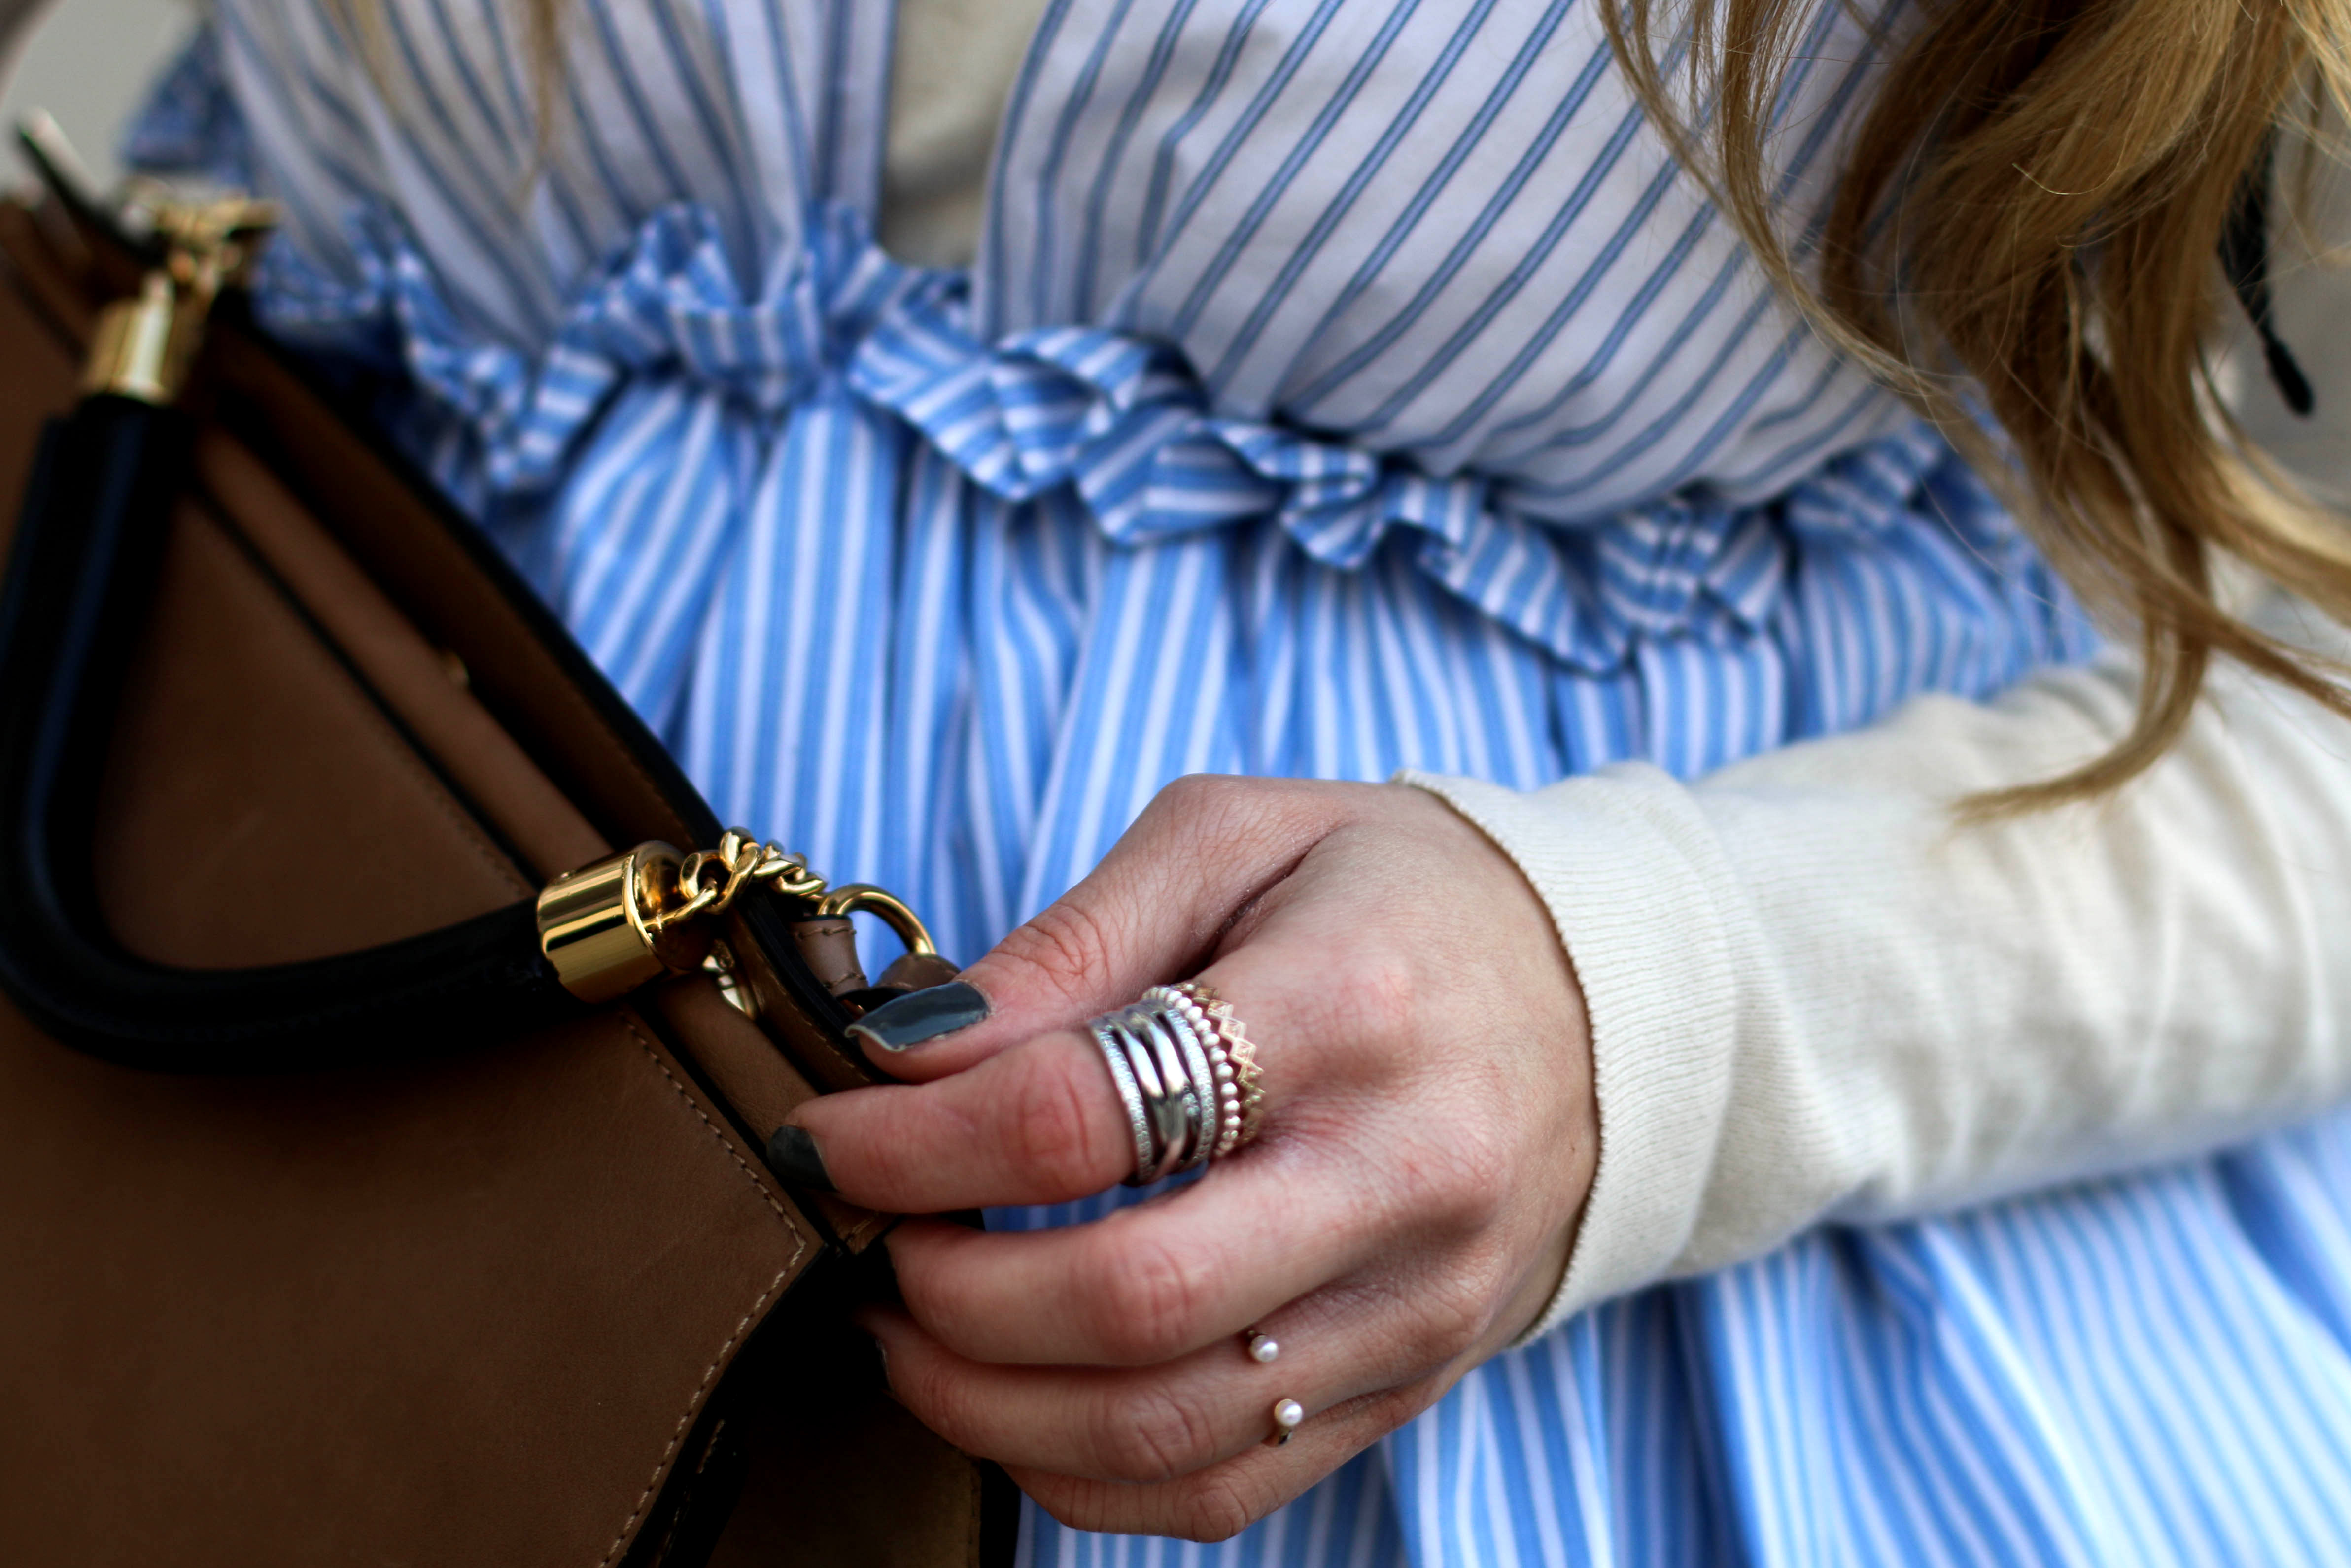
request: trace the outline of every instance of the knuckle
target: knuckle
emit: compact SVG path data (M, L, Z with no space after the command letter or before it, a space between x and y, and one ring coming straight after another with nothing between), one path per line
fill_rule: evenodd
M1255 841L1267 836L1269 831L1286 820L1284 797L1260 780L1229 775L1196 774L1181 777L1163 788L1145 810L1152 831L1179 833L1186 839L1209 845L1229 845Z
M1334 1037L1350 1044L1402 1042L1413 1039L1421 991L1412 961L1406 955L1367 949L1355 955L1337 981L1325 988L1332 1013L1325 1022Z
M1090 994L1095 978L1109 970L1114 948L1113 932L1080 893L1074 892L1044 909L1005 938L989 957L1025 971L1032 980L1061 999L1080 999Z
M977 1413L961 1383L948 1373L937 1358L927 1356L901 1356L892 1369L890 1391L935 1432L963 1448L977 1448L978 1427L973 1418Z
M1095 1114L1101 1096L1096 1086L1086 1082L1058 1061L1038 1061L1023 1073L1009 1102L1012 1116L1011 1145L1023 1170L1043 1186L1073 1197L1097 1190L1116 1176L1115 1162L1109 1159L1101 1139L1102 1124Z
M1422 1292L1416 1298L1410 1341L1412 1350L1423 1369L1447 1365L1470 1353L1484 1336L1492 1316L1486 1303L1469 1290L1454 1287Z
M1232 1476L1212 1475L1202 1477L1186 1486L1175 1510L1174 1532L1183 1539L1204 1544L1220 1542L1238 1534L1256 1520L1257 1512Z
M1413 1162L1418 1205L1434 1223L1453 1235L1480 1235L1499 1222L1509 1204L1513 1177L1512 1162L1502 1144L1472 1117L1447 1118L1447 1137L1425 1144Z
M1121 1364L1147 1365L1168 1360L1190 1347L1209 1286L1200 1263L1161 1240L1143 1239L1116 1249L1103 1264L1102 1276L1089 1298L1096 1302L1094 1329L1102 1353Z
M1116 1479L1137 1482L1166 1481L1196 1469L1215 1457L1215 1435L1207 1416L1194 1404L1164 1386L1134 1388L1106 1403L1096 1438L1105 1465Z
M1152 809L1186 821L1214 816L1251 793L1247 781L1230 775L1191 774L1181 776L1162 788L1152 802Z

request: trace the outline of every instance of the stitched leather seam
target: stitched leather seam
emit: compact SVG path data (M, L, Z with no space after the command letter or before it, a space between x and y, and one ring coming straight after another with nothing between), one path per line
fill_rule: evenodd
M618 1015L619 1020L682 1100L726 1153L766 1204L795 1238L796 1250L790 1261L796 1263L806 1246L805 1236L758 1175L726 1134L694 1099L677 1077L673 1073L631 1013L624 1011Z
M770 1281L767 1288L751 1305L725 1343L719 1348L690 1397L643 1491L603 1556L600 1559L597 1568L608 1568L623 1548L636 1522L654 1495L664 1471L689 1427L714 1376L728 1354L773 1295L785 1284L793 1272L789 1263Z
M807 1250L808 1239L731 1142L690 1095L631 1016L624 1012L618 1019L681 1099L730 1157L795 1239L791 1257L747 1311L704 1372L655 1464L646 1485L596 1568L608 1568L622 1551L638 1520L654 1496L663 1475L688 1430L720 1367L770 1300L791 1277Z

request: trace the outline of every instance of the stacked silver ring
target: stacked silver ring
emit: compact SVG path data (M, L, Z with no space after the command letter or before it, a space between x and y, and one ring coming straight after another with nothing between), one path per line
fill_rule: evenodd
M1134 1166L1126 1184L1142 1186L1232 1153L1253 1135L1257 1098L1254 1063L1228 1008L1204 1008L1189 988L1154 987L1134 1004L1097 1018L1088 1024L1119 1095L1134 1146ZM1236 1060L1233 1040L1242 1042L1241 1060Z
M1165 992L1207 1044L1219 1094L1219 1140L1214 1154L1220 1157L1256 1140L1260 1127L1263 1099L1254 1045L1247 1037L1245 1027L1226 1002L1207 985L1189 979L1171 988L1155 988L1155 992Z
M1215 1096L1215 1139L1211 1157L1226 1156L1239 1145L1243 1130L1241 1092L1232 1058L1216 1021L1196 998L1188 988L1160 986L1146 990L1138 1003L1166 1010L1184 1023L1202 1043L1207 1056Z

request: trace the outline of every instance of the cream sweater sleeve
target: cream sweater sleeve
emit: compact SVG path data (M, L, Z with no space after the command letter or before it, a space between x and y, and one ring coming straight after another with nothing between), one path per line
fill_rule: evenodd
M1685 787L1649 767L1617 767L1527 794L1461 779L1403 775L1451 802L1512 855L1551 909L1584 988L1592 1026L1603 1147L1566 1281L1536 1333L1593 1301L1660 1279L1709 1270L1764 1251L1815 1220L1906 1217L2069 1177L2212 1148L2351 1097L2351 726L2231 666L2216 671L2199 715L2175 750L2114 799L1975 827L1957 826L1949 806L1969 792L2045 778L2124 733L2133 712L2135 670L2118 659L2038 676L1989 705L1922 697L1865 732L1792 747ZM2273 598L2259 620L2342 657L2351 643L2287 601Z

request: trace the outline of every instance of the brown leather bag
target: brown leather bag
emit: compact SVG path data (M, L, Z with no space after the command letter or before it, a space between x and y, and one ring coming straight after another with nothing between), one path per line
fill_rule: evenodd
M548 881L643 840L712 848L719 826L670 760L499 559L224 301L177 412L76 390L101 303L135 294L157 259L57 192L0 207L0 496L28 495L0 609L0 1558L25 1564L409 1563L966 1565L1009 1557L1018 1495L889 1403L843 1304L879 1288L881 1218L782 1187L761 1161L762 1139L798 1102L869 1078L840 1031L868 990L835 997L803 961L794 926L840 969L838 907L750 884L699 937L726 972L656 963L654 983L595 1006L565 991L536 921Z

